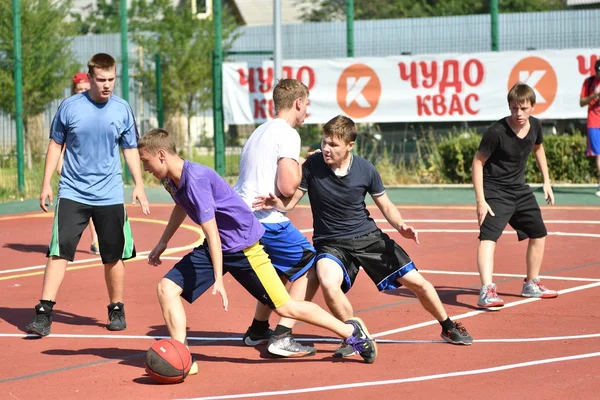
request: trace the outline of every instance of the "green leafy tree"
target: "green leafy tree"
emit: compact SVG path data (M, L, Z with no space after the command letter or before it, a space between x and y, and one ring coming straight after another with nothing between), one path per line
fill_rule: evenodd
M166 120L183 114L187 121L188 157L192 152L191 118L212 107L212 53L214 49L214 29L212 19L199 20L193 17L189 3L184 3L177 7L170 6L162 0L153 0L154 5L162 2L157 14L162 17L147 22L145 32L136 34L134 41L144 49L143 66L137 78L143 83L145 99L155 106L156 101L155 92L156 88L155 65L156 53L161 56L163 108ZM235 37L236 25L231 13L223 10L223 49L229 49Z
M397 0L393 1L385 0L354 0L355 20L432 17L439 16L468 15L490 13L489 0ZM302 19L307 22L345 20L346 0L321 0L317 2L313 0L297 0L297 4L302 8ZM501 13L557 10L566 8L565 0L499 0L499 8Z
M21 44L23 87L23 101L26 148L31 149L34 143L46 143L48 140L37 140L31 128L31 122L46 109L50 102L63 96L65 88L73 75L79 68L71 49L71 45L75 31L73 25L67 22L71 5L67 2L58 2L50 0L20 0L21 18ZM13 18L12 4L8 1L0 1L0 18L3 22L0 26L0 93L0 110L14 118L15 114L15 104ZM31 169L31 152L29 151L28 166ZM42 154L33 154L34 158Z

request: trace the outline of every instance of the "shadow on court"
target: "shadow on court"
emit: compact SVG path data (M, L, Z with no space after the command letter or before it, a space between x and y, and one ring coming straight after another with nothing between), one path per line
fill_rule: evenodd
M2 246L4 247L13 250L26 253L38 253L46 255L48 249L48 245L36 244L11 243L7 243Z
M98 357L110 361L118 361L119 364L137 368L141 368L140 373L144 373L146 351L141 351L138 349L131 349L111 347L105 348L86 348L75 350L62 348L62 349L56 348L42 351L42 354L54 356L76 356L89 355Z
M0 307L0 319L9 324L16 327L23 332L25 331L25 326L32 320L35 315L35 311L34 308L35 304L34 302L30 308L14 308ZM99 321L96 319L62 311L56 308L53 312L53 323L59 323L73 325L99 326L106 327L106 321Z
M43 261L40 261L40 263L45 263L45 257L47 253L48 249L48 244L34 244L12 243L7 243L2 246L15 251L26 253L35 253L42 254L44 257ZM76 250L76 254L95 255L88 251L80 249Z
M479 295L479 288L464 288L441 286L435 286L436 290L443 304L457 306L473 310L478 310L477 303ZM390 295L408 298L411 298L417 301L416 297L410 290L403 288L393 290L391 291L386 291L383 293ZM510 293L498 292L498 295L503 298L513 298L520 299L521 296ZM460 301L458 297L460 295L466 295L469 300L469 302Z

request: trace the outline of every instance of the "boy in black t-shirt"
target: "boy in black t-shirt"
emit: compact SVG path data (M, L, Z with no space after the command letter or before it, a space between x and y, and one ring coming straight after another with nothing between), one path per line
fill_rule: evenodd
M365 197L368 192L386 219L403 237L419 243L417 230L405 223L397 208L390 200L377 170L370 162L352 153L357 133L355 124L349 117L337 116L324 125L321 146L323 150L307 158L302 167L302 182L292 198L278 198L273 194L258 197L253 205L256 209L275 208L285 212L291 210L307 191L310 199L314 227L313 241L317 254L316 269L326 303L334 316L343 321L353 315L353 308L346 295L354 283L361 267L380 291L395 289L403 285L414 293L424 308L439 321L442 328L441 337L449 343L460 345L471 345L473 340L461 322L453 322L448 316L434 286L422 276L409 256L396 242L378 228L365 206ZM333 353L337 357L345 357L355 353L351 347L343 345Z
M475 191L477 206L477 215L480 231L477 258L479 272L482 285L478 304L480 308L500 307L504 305L503 300L497 295L496 286L492 281L496 243L508 223L516 230L519 240L529 239L526 258L527 268L527 276L523 283L521 295L525 297L546 298L558 297L558 293L545 287L540 281L539 274L542 262L547 232L542 217L540 208L531 189L525 182L525 175L527 160L532 150L542 174L544 197L549 204L554 205L554 199L543 144L542 128L539 120L531 116L536 100L534 90L526 84L518 83L509 92L507 97L511 115L500 120L492 125L484 134L472 165L473 174L472 179Z

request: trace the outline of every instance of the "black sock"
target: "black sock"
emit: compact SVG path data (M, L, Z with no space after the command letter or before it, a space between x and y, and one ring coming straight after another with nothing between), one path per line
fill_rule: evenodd
M445 321L441 321L439 322L442 327L445 331L448 331L454 328L454 322L448 317Z
M292 331L292 329L279 324L279 325L276 326L274 333L275 336L278 336L287 333L291 333Z
M264 332L269 329L269 322L268 320L264 321L260 321L255 319L254 318L252 324L250 328L253 332L260 332L258 333Z
M44 312L49 313L51 313L54 305L56 304L56 302L48 300L40 300L40 306L44 308Z

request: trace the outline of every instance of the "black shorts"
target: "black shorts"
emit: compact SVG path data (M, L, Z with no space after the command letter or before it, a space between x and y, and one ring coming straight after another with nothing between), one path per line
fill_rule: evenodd
M409 272L417 269L407 253L394 241L387 235L378 229L365 235L354 238L336 239L326 239L315 243L317 254L316 260L323 258L328 258L334 261L343 269L344 279L341 286L344 293L349 291L355 280L361 266L380 291L398 289L401 285L397 280Z
M66 199L59 199L56 204L51 240L47 254L47 258L53 256L73 261L78 244L82 234L89 223L90 217L93 220L99 241L99 245L102 262L106 264L135 257L136 253L130 226L126 213L124 204L101 206L93 206Z
M483 223L480 228L479 240L490 240L496 242L501 235L507 224L516 230L519 241L529 238L535 239L547 236L547 231L543 221L540 208L534 195L528 184L517 188L506 188L484 187L484 193L486 201L496 216L486 215Z

